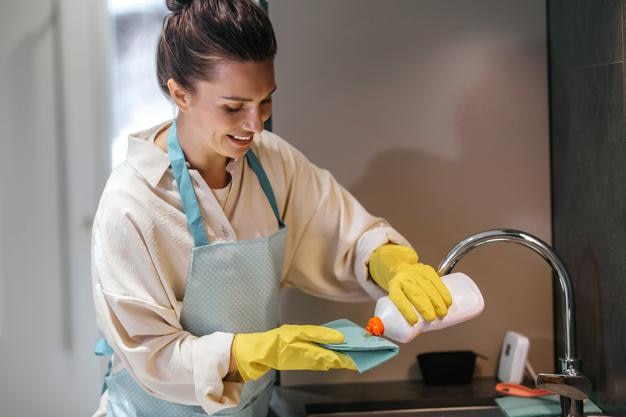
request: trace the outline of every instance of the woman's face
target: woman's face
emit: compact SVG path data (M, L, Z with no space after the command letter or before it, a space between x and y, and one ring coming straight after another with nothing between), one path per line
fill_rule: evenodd
M190 96L187 107L182 111L183 128L194 151L200 151L207 157L217 157L238 158L244 155L252 143L253 135L262 131L264 122L270 118L272 107L272 94L276 89L273 60L269 59L261 62L241 62L223 61L217 65L215 75L211 81L196 81L196 92Z

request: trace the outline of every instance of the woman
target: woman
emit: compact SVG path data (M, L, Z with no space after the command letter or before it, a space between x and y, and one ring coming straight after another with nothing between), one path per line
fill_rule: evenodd
M275 370L307 370L356 369L349 356L319 347L318 343L342 343L342 333L315 325L278 327L278 287L298 287L308 293L341 301L357 301L389 294L411 324L418 322L414 307L426 321L445 316L451 297L432 267L418 263L417 255L403 238L382 219L371 216L328 172L318 168L282 139L262 129L270 115L272 93L276 90L273 62L277 47L271 23L262 10L249 0L167 0L171 12L165 19L157 54L157 70L160 87L179 109L176 119L130 136L127 159L113 171L102 194L93 229L93 287L98 324L115 354L97 415L126 416L188 416L209 415L266 416Z

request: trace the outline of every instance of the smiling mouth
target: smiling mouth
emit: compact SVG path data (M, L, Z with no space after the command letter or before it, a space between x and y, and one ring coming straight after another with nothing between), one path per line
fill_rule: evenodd
M253 136L253 134L251 134L247 136L228 135L227 136L232 139L239 141L243 141L243 142L252 140Z

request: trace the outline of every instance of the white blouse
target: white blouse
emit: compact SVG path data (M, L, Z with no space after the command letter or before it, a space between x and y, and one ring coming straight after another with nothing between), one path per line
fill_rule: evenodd
M156 135L172 123L168 122L129 137L127 158L112 173L104 189L95 218L92 237L92 265L93 289L98 325L114 351L112 373L127 368L141 387L155 396L172 402L201 406L209 415L238 403L242 385L237 379L228 377L233 334L217 332L197 338L183 329L179 321L193 244L167 154L154 143ZM371 253L381 245L391 242L408 245L407 241L382 219L369 214L350 193L340 186L329 172L312 164L297 150L274 134L266 131L254 136L252 148L266 172L273 189L281 216L288 227L281 286L298 288L310 294L339 301L361 301L381 297L384 293L369 277L367 266ZM206 225L209 242L255 239L272 234L278 229L275 217L254 173L242 157L227 164L232 181L225 189L212 191L196 170L190 169L190 174ZM107 397L105 392L96 416L105 415Z

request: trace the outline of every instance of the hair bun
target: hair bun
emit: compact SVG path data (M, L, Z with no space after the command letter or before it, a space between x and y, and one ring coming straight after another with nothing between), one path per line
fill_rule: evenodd
M178 12L184 9L187 5L193 1L194 0L166 0L166 5L168 9L172 12Z

